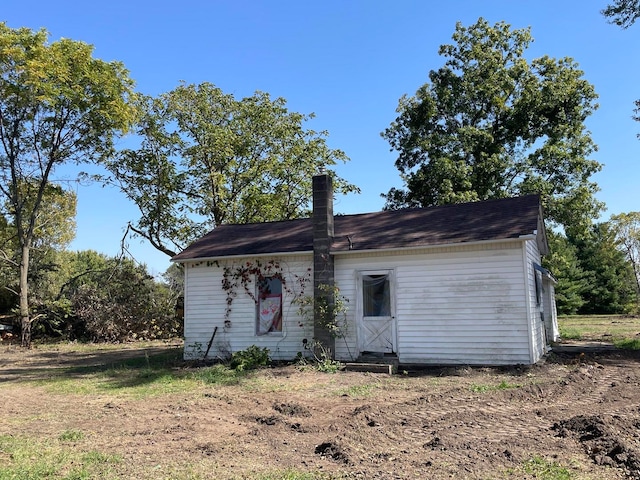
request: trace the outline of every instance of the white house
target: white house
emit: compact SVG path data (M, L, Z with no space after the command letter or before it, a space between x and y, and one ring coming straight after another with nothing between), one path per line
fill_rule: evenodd
M314 212L312 218L256 224L218 226L172 259L185 265L185 358L223 357L253 345L268 348L273 359L294 359L314 338L329 342L339 360L355 360L367 353L396 357L399 364L471 364L475 365L530 364L537 362L558 335L553 278L540 264L548 249L541 206L537 195L418 209L387 211L355 215L334 216L330 176L314 176ZM321 285L335 285L345 306L339 338L328 338L325 331L299 309L300 299L317 296Z

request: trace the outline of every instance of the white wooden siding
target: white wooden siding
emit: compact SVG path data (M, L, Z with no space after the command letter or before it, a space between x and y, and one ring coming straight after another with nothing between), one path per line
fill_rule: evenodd
M548 337L546 341L553 342L559 341L560 337L557 315L557 308L555 300L555 287L552 280L547 280L547 290L545 294L545 316L549 319L550 325L546 327L549 329L547 333Z
M294 359L297 353L303 350L303 339L312 340L313 332L313 325L298 316L297 306L291 304L294 295L288 292L283 292L283 333L272 333L265 335L256 335L256 306L254 300L246 294L242 285L235 289L237 294L233 300L229 317L230 326L225 327L225 316L227 295L222 286L224 266L238 265L247 261L247 258L232 261L185 263L185 358L202 358L216 326L218 329L209 354L209 358L226 358L230 353L245 349L252 345L269 348L271 359ZM299 293L300 289L295 280L295 276L312 278L308 269L312 259L310 255L276 259L282 268L282 272L288 287ZM312 293L312 282L305 287ZM260 259L261 263L265 265L265 259ZM250 288L255 287L252 281Z
M363 271L390 270L394 279L396 335L396 350L400 363L439 364L527 364L537 361L544 352L543 326L536 306L533 264L541 262L535 240L515 240L510 242L497 242L478 245L435 248L409 252L376 252L340 254L335 257L335 277L340 293L347 301L345 337L336 339L336 357L343 360L352 360L358 357L358 274ZM289 294L283 294L283 333L258 336L255 329L256 304L240 287L233 301L229 328L224 328L226 295L222 287L224 262L201 262L185 265L185 357L192 358L202 357L216 325L218 329L209 357L225 356L253 345L269 348L273 359L292 359L303 350L303 339L312 340L313 326L310 320L300 318ZM312 262L311 254L278 258L289 286L293 286L292 277L309 275L308 269ZM308 293L312 294L312 284L307 284ZM242 262L248 259L237 259L232 262Z
M354 360L359 356L358 345L358 335L355 311L357 306L356 302L357 298L357 269L345 267L343 258L339 257L334 259L335 281L339 291L339 295L344 298L344 303L346 310L344 317L339 319L342 336L335 339L335 356L339 359L349 361Z
M541 316L541 308L543 308L543 304L539 305L537 302L536 283L535 279L536 271L533 264L541 265L541 257L537 245L535 241L527 241L525 244L525 256L524 261L525 265L527 290L529 310L528 315L530 323L531 347L531 364L536 362L545 354L547 344L545 332L545 326ZM541 302L544 302L544 298L541 298Z
M463 364L507 364L530 363L529 338L529 317L526 302L522 240L514 242L467 247L449 248L445 251L429 250L402 255L387 255L365 256L361 254L335 256L336 282L342 295L350 299L349 334L345 340L336 340L336 356L347 360L357 349L357 312L356 281L358 271L392 269L396 282L396 297L397 351L400 363Z

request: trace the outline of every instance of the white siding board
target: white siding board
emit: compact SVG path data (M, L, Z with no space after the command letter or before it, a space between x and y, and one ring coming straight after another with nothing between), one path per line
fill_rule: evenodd
M480 338L486 338L488 342L496 338L497 333L504 332L500 337L500 344L505 340L510 338L514 341L519 341L523 338L523 334L526 334L528 330L525 328L518 329L510 327L509 332L505 332L505 327L501 325L495 328L463 332L456 332L456 340L462 342L469 340L470 341ZM438 325L428 324L431 330L428 337L430 341L440 340L449 342L451 338L451 334L443 327L448 327L444 325L437 329ZM425 327L421 328L415 327L413 328L403 328L400 336L411 338L424 332Z
M476 355L481 352L499 356L501 355L518 356L525 358L517 352L505 352L501 342L488 342L479 347L477 343L472 342L467 344L463 343L465 347L465 351ZM407 355L415 354L417 356L421 355L423 348L427 348L437 353L441 356L457 356L462 363L468 363L465 358L461 357L458 353L452 350L444 343L436 343L428 342L423 345L407 348ZM520 345L521 348L527 348L527 343L525 342Z

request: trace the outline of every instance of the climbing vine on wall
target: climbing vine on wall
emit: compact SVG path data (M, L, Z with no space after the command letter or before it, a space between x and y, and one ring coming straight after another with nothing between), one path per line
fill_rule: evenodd
M276 260L270 260L266 262L254 261L247 261L241 264L223 267L222 287L226 294L225 329L231 326L230 316L234 300L237 296L240 289L258 305L258 301L256 297L255 284L263 281L268 278L276 278L280 280L283 291L293 297L292 303L298 298L304 296L305 289L311 281L312 269L308 268L304 275L294 274L287 276L281 262Z
M336 338L345 338L348 334L348 325L347 316L349 299L341 294L339 287L322 284L318 286L318 296L307 296L301 295L295 298L292 303L297 305L300 317L310 322L315 322L328 331L331 337Z

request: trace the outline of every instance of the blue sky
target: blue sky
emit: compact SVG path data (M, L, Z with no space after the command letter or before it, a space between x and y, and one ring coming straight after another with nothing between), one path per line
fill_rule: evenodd
M607 23L600 13L608 0L450 0L446 2L419 0L228 1L185 0L181 1L112 0L105 2L32 0L26 1L8 0L3 6L0 19L12 28L48 29L51 41L66 37L95 45L95 56L104 60L119 60L128 68L138 91L154 96L173 89L180 83L210 82L239 98L260 90L286 99L290 110L317 115L308 127L329 132L328 145L344 150L352 161L337 168L339 174L360 187L362 194L338 198L335 209L342 214L381 210L384 202L380 194L402 185L394 164L396 155L379 135L394 119L398 100L403 94L412 95L428 78L428 72L444 64L437 53L439 45L450 42L457 21L469 26L482 16L491 23L505 21L515 28L531 27L535 41L526 54L529 59L547 55L558 58L568 56L576 60L598 93L600 108L586 123L600 149L592 156L606 166L594 178L601 188L598 198L608 206L603 219L620 212L640 211L640 139L640 123L631 120L634 100L640 98L640 24L625 30ZM93 186L78 186L77 236L70 248L96 250L112 255L118 253L125 224L137 217L137 212L117 190ZM129 241L130 252L157 274L169 267L168 258L136 239Z

